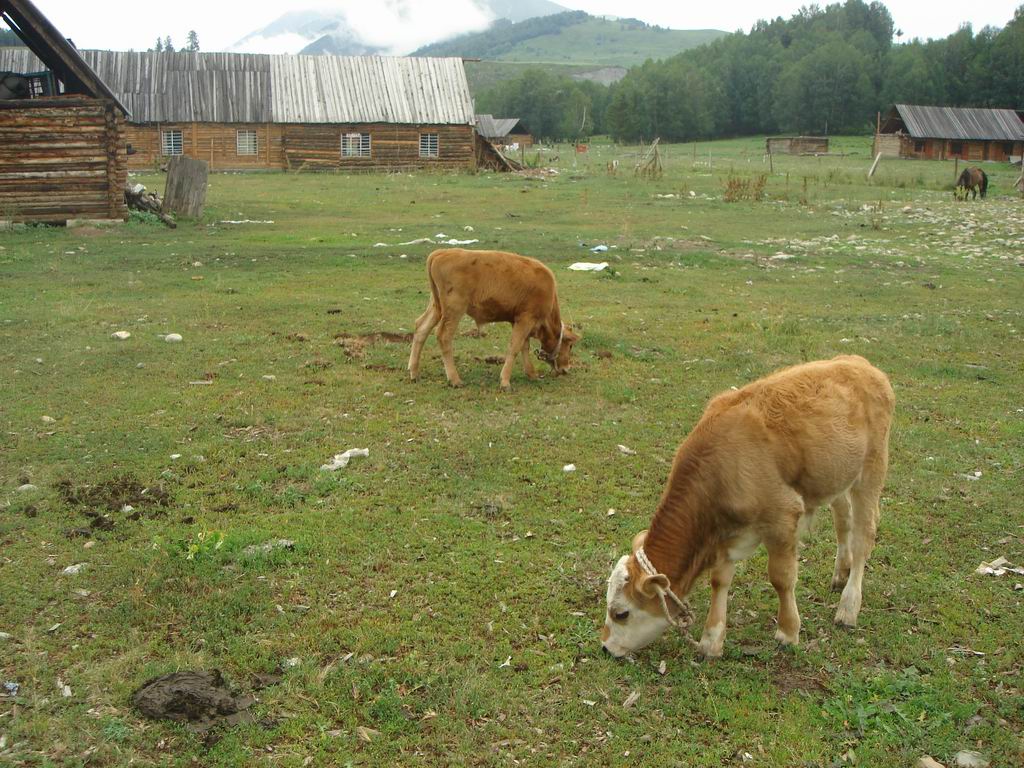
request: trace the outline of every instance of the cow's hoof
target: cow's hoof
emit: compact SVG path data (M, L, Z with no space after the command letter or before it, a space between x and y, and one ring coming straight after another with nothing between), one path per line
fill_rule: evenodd
M510 384L503 384L500 386L500 390L504 393L510 393L512 392L512 388Z
M799 632L788 634L779 628L774 635L776 641L783 646L795 646L799 644Z
M842 593L845 588L848 578L837 577L833 577L831 584L831 591L836 592Z
M835 625L848 629L855 629L857 622L857 614L846 610L841 606L837 611L834 620Z
M447 385L451 388L458 389L465 387L462 381L449 381Z

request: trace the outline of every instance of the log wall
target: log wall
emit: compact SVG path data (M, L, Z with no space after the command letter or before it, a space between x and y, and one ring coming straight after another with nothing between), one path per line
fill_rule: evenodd
M127 219L123 191L127 176L123 116L111 102L77 96L25 101L0 101L0 212L0 220L61 222L75 218L100 219Z
M1019 156L1024 150L1024 142L988 141L977 140L956 142L946 139L915 139L904 134L875 134L875 152L882 151L885 156L890 156L915 159L932 159L945 160L957 157L964 161L975 162L991 161L1000 162L1009 160L1010 156ZM960 143L960 151L955 153L952 146L956 143Z
M211 171L273 169L312 171L322 170L379 171L432 168L453 169L475 168L473 137L474 133L472 126L381 124L265 124L171 123L128 125L126 132L127 142L135 152L127 157L132 169L151 169L164 165L168 158L162 154L161 135L164 130L181 130L183 155L207 161ZM341 157L341 136L346 133L370 133L372 154L368 157ZM256 130L258 143L257 155L237 155L237 130ZM438 158L419 157L419 133L438 133Z

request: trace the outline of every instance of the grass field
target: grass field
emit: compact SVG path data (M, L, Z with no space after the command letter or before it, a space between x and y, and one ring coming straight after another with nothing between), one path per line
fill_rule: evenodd
M885 161L870 184L867 140L836 140L845 157L777 158L762 200L722 201L759 185L763 141L749 140L664 148L665 176L657 181L633 177L633 150L597 144L575 161L564 146L542 156L558 175L213 175L206 219L171 230L140 221L110 230L33 228L0 234L0 648L0 682L17 683L17 695L0 696L0 764L42 766L201 765L909 766L926 752L948 764L959 749L977 749L997 767L1024 762L1023 576L977 576L974 568L1001 555L1024 566L1022 342L1024 277L1024 201L1010 196L1010 167L990 165L991 195L984 202L953 203L951 163ZM798 598L803 620L802 645L779 651L772 638L776 601L761 552L741 567L734 584L724 659L703 663L680 637L668 635L627 663L602 657L598 642L608 570L650 518L677 447L711 395L785 365L842 353L861 353L891 375L898 401L879 541L865 581L865 606L854 632L833 627L831 521L822 514L804 543ZM406 343L338 344L338 334L406 333L426 304L425 245L395 245L439 233L541 257L557 272L564 315L584 329L572 375L528 382L517 368L511 395L498 392L498 367L484 360L506 348L508 326L455 341L464 390L447 389L435 341L428 341L419 383L405 381ZM175 724L144 720L131 706L131 693L149 677L180 669L220 669L238 691L251 691L254 676L281 670L281 681L257 692L253 723L218 728L204 739ZM356 446L370 453L336 473L320 471L333 454ZM570 273L568 263L589 258L611 262L602 274ZM295 547L247 555L245 547L280 537ZM690 598L698 615L707 609L707 587L701 583ZM580 245L609 245L599 257Z

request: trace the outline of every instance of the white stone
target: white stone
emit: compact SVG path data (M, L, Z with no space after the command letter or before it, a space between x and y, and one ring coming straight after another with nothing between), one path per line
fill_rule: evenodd
M117 331L111 334L111 338L119 340L125 340L131 337L131 333L127 331Z
M38 491L38 487L36 485L29 483L25 483L27 484L20 485L17 489L18 492L25 493L30 493Z
M183 338L180 334L176 333L171 333L164 336L164 341L170 343L178 343L182 342Z

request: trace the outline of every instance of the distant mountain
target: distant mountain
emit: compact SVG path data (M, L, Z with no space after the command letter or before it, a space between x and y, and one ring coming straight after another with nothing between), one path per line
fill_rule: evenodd
M550 64L581 64L599 67L623 67L642 63L647 59L662 59L712 41L728 33L718 30L675 30L648 25L636 19L615 19L595 17L581 11L572 11L514 23L499 21L484 31L462 35L453 39L425 46L413 52L413 56L458 56L503 62Z
M356 3L360 0L337 0L337 9L289 11L266 26L247 34L232 46L231 50L241 52L355 55L384 54L405 54L411 49L465 32L483 30L497 20L519 22L533 17L562 13L566 8L548 0L462 0L447 14L438 13L424 0L377 0L379 13L367 16ZM380 18L388 19L383 25Z

